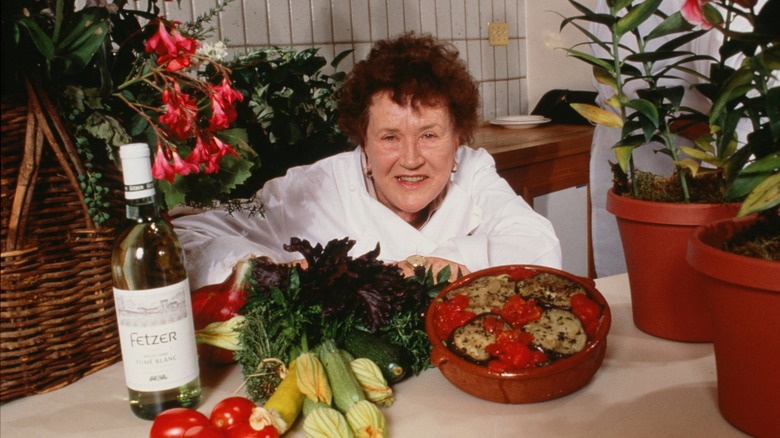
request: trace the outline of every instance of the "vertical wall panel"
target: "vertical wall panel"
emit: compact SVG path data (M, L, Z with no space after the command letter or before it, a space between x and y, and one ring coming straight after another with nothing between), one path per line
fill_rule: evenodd
M288 0L267 0L268 4L268 13L270 44L279 46L292 45L291 27L290 6Z
M267 2L264 0L242 0L244 4L244 22L247 47L257 47L269 45L268 15ZM234 7L231 3L227 8Z
M435 3L436 25L436 34L439 38L449 40L453 38L452 26L451 3L450 5L451 0L436 0Z
M234 0L213 24L217 29L212 38L226 40L231 54L270 45L289 46L296 48L319 47L322 55L329 59L347 48L355 51L341 63L339 70L349 71L357 60L363 59L375 41L409 31L428 32L441 39L452 41L457 47L483 92L483 118L488 120L498 115L523 113L528 110L527 92L525 0ZM168 17L188 22L215 5L218 0L182 0L180 9L175 2L164 2ZM509 46L492 47L487 42L487 24L491 21L506 21L509 25Z
M419 32L421 29L420 4L420 0L403 0L405 32L414 31ZM389 2L390 3L397 4L397 2Z
M466 11L465 0L451 0L451 5L450 9L452 25L452 38L457 40L458 39L466 39Z
M173 2L165 2L162 6L167 19L172 20L186 22L192 21L196 16L201 14L214 5L211 3L194 0L182 0L180 4ZM144 1L141 3L136 3L138 9L145 10L146 6ZM219 23L212 23L216 26ZM234 6L233 4L228 7Z
M384 0L387 5L388 25L388 35L392 37L405 32L405 7L404 3L396 0L391 2Z
M465 1L466 13L466 35L467 39L473 39L475 40L481 38L480 33L480 23L479 2L472 0Z
M333 21L332 17L331 4L330 0L311 0L313 39L314 44L318 45L330 43L334 41L334 37L332 25Z
M310 0L289 0L291 13L291 29L292 41L294 45L298 45L302 44L311 45L313 42L312 24L313 20L311 13L311 7Z
M351 0L351 7L352 37L352 41L357 42L371 42L371 37L370 20L367 0Z
M219 23L221 30L219 33L221 39L226 40L232 47L245 47L247 42L245 34L246 28L244 20L243 2L239 1L234 1L225 8L219 15Z
M399 7L399 3L397 2L391 6L388 5L386 0L370 0L369 3L370 25L371 31L371 41L375 41L387 38L390 34L388 30L389 26L388 17L388 7L395 8Z
M332 7L332 21L334 42L339 43L352 42L352 30L350 0L335 0L331 3Z
M437 25L436 2L432 0L420 0L420 15L421 31L425 33L429 33L433 35L439 35Z

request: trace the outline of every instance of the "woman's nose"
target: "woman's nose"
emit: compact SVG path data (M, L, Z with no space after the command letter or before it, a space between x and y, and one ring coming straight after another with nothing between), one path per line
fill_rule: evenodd
M404 141L401 153L400 162L401 165L406 168L413 169L421 166L425 160L424 156L420 153L420 149L416 139L412 139Z

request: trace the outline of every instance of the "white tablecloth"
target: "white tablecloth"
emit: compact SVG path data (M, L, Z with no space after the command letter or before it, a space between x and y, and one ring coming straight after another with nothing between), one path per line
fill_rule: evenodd
M430 369L395 386L396 403L384 411L390 428L390 436L395 438L526 437L739 437L746 436L726 422L718 411L714 357L711 344L682 343L662 340L639 331L632 323L627 276L623 274L596 280L597 287L609 302L613 317L605 361L591 382L579 391L559 399L536 404L506 405L484 401L461 392L446 381L437 369ZM0 406L0 434L1 438L74 437L147 437L151 422L134 417L129 408L121 363L116 364L53 392L8 402ZM208 415L214 404L239 389L242 377L239 367L233 365L218 372L203 372L204 402L199 409ZM284 436L303 437L299 420L295 429Z

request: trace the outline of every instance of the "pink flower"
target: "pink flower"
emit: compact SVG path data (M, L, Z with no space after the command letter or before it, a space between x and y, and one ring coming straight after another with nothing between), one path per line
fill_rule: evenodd
M205 163L209 160L210 154L207 144L203 142L202 135L196 135L196 144L194 148L185 160L189 163L195 165L199 167L201 164Z
M146 44L145 49L147 53L155 52L156 54L160 56L177 51L176 44L171 36L166 29L162 20L158 20L158 31L153 36L149 38Z
M227 129L229 127L230 123L228 116L223 108L223 104L221 100L216 98L212 98L212 105L211 103L212 115L209 121L209 129L215 131Z
M159 142L158 145L154 163L152 169L152 174L155 179L162 180L166 180L173 185L175 173L174 169L168 161L165 156L162 145Z
M690 23L696 26L700 26L705 29L711 28L712 24L707 21L702 11L703 4L711 0L686 0L681 9L682 16Z
M196 165L189 163L182 159L175 149L172 153L174 162L173 167L175 173L179 175L188 175L191 173L198 173L199 167Z
M224 156L230 153L238 157L238 155L232 147L226 144L217 137L203 131L203 135L196 135L196 144L193 150L185 160L189 165L194 166L198 169L202 163L204 166L204 173L216 173L219 169L219 163Z
M199 46L198 41L192 38L184 37L181 33L174 29L172 33L168 32L161 19L158 23L158 31L148 40L145 48L148 53L155 52L158 56L157 63L168 71L178 71L191 65L191 55L193 55Z
M163 91L162 99L166 109L164 114L159 117L159 121L164 124L167 128L168 133L178 140L185 140L189 138L193 135L195 128L198 109L197 108L196 99L185 93L181 93L178 83L176 83L173 90L169 87Z
M216 136L211 136L211 142L216 150L217 157L220 158L230 153L231 154L238 158L238 155L232 147L228 145L223 142Z
M220 85L211 87L213 93L211 98L212 102L212 115L209 122L210 123L209 130L220 130L227 129L232 122L236 120L237 114L235 108L235 101L239 102L243 101L243 95L239 92L233 89L228 79L224 79Z

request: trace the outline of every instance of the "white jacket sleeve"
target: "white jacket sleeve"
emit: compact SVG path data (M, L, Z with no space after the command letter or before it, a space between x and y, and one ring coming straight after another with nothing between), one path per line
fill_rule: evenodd
M288 262L292 260L292 255L284 250L267 218L259 215L251 215L241 212L229 214L222 210L216 210L179 218L173 221L174 227L184 249L191 289L194 290L205 285L218 283L224 280L238 261L249 256L266 256L277 262Z
M454 260L461 260L472 270L507 264L534 264L560 268L562 263L560 243L550 222L530 207L521 197L516 194L505 180L498 175L493 158L483 149L474 150L467 148L462 148L460 176L455 179L457 185L468 193L477 210L482 216L477 227L466 236L453 237L439 247L433 255Z

